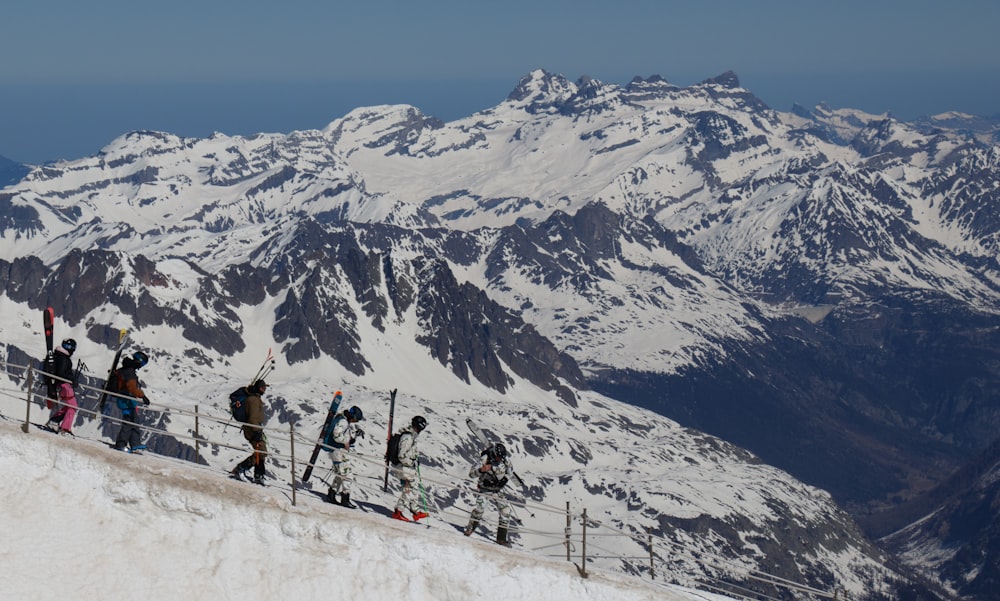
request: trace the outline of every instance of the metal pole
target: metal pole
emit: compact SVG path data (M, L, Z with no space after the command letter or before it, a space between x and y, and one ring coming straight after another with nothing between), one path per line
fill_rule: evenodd
M647 527L648 542L649 546L650 560L650 567L651 579L655 580L654 556L654 552L652 532L651 528Z
M295 451L295 443L294 445L295 435L294 422L289 422L290 434L290 444L291 466L291 479L292 501L292 505L295 506L297 501L296 488L296 474Z
M587 525L587 511L585 507L582 514L583 521L582 534L582 551L580 572L582 577L587 578L586 567L586 547Z
M26 383L27 394L26 403L26 415L24 424L22 426L22 430L25 434L29 432L30 424L30 409L32 392L31 394L33 379L33 367L29 365L28 368Z
M570 511L570 502L566 501L566 520L565 539L566 555L567 561L571 561L571 523L572 517Z
M199 441L200 433L199 410L199 405L195 405L194 411L195 413L195 424L194 435L195 441L196 463L200 464L201 460L200 455L200 439Z

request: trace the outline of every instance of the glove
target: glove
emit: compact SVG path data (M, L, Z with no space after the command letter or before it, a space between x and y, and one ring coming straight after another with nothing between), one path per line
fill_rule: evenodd
M365 437L365 433L361 428L357 428L355 438L363 438Z
M143 405L145 406L149 406L150 404L150 399L149 401L148 397L143 397Z
M353 446L354 445L356 441L356 437L352 437L349 441L349 446Z

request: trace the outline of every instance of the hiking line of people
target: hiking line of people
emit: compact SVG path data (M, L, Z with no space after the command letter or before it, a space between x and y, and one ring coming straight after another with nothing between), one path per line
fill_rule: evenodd
M416 415L390 439L386 457L399 481L402 491L394 507L392 519L416 522L429 516L419 477L419 435L427 429L428 421L424 416ZM321 446L330 456L333 477L323 501L352 509L357 507L350 499L354 475L350 453L359 438L365 438L365 431L357 424L365 419L361 407L354 405L335 415L326 432L321 432ZM482 463L473 466L468 474L476 480L477 491L474 508L463 534L470 536L475 532L485 512L485 496L489 497L499 512L499 523L496 535L496 543L511 547L508 535L512 506L501 494L514 472L505 446L501 443L495 443L481 453ZM254 450L253 454L236 465L230 473L233 478L242 481L247 480L245 474L252 466L256 470L249 482L264 485L264 460L267 454L264 434L262 430L264 419L262 396L267 389L266 381L256 379L246 390L247 413L241 428ZM343 392L335 392L335 403L339 406Z
M231 478L264 486L268 448L264 424L266 420L263 396L269 388L265 378L275 366L269 349L268 358L248 385L230 394L230 409L253 452L230 471ZM416 522L428 517L426 501L419 474L419 436L429 425L425 417L416 415L390 438L386 458L402 489L391 517L398 520ZM142 351L136 351L121 360L121 365L111 370L103 390L112 395L121 414L120 427L111 448L137 454L146 449L139 424L139 404L149 407L150 401L139 380L137 371L149 364L150 356ZM336 414L321 436L320 447L330 455L333 477L324 501L352 509L358 507L350 500L354 474L350 452L359 439L367 435L358 424L365 419L362 409L355 405ZM476 480L475 505L463 534L470 536L476 529L485 512L485 494L491 499L499 514L496 543L509 547L508 532L512 508L501 494L513 472L505 445L495 442L481 453L482 463L472 467L468 475ZM73 389L78 385L78 374L73 372L72 357L77 348L76 340L67 337L51 355L51 361L46 363L55 379L46 379L48 400L58 396L59 402L52 410L46 428L58 434L70 435L79 405ZM343 393L338 390L334 396L338 407Z
M149 363L148 354L137 350L132 356L124 359L120 368L111 372L105 384L106 391L115 395L116 404L121 413L122 421L112 449L140 454L146 447L141 441L141 430L138 423L138 402L148 407L150 400L140 385L136 371ZM77 341L67 337L52 353L52 378L46 378L48 400L58 398L59 403L53 406L45 428L62 435L72 435L72 429L79 406L75 393L79 378L79 370L73 371L72 357L77 348Z

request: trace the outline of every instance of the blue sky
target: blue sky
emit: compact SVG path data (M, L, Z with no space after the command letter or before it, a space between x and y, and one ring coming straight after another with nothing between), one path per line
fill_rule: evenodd
M523 75L538 67L576 79L585 74L609 83L625 84L634 76L658 75L685 86L733 69L745 86L774 108L787 111L794 101L809 106L822 102L908 118L952 109L987 115L1000 114L1000 44L995 29L1000 20L1000 3L995 0L823 0L549 0L486 2L479 0L368 1L308 0L173 0L164 3L139 0L7 0L0 8L0 155L27 163L91 155L123 132L150 128L186 136L279 132L322 127L357 106L404 102L445 120L457 118L500 103Z

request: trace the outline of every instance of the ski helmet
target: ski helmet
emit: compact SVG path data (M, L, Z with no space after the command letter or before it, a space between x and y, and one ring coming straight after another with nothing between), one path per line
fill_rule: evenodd
M77 344L75 340L71 338L67 338L62 341L61 347L71 354L76 350Z
M501 443L496 443L493 448L492 456L497 459L505 459L508 455L506 447Z
M257 394L264 393L268 385L264 379L257 380L249 387L251 391Z
M140 351L136 351L132 356L133 361L137 364L135 366L140 368L144 366L148 363L149 359L148 355L144 352Z
M361 421L364 419L362 410L358 406L353 406L345 412L345 416L350 420L355 421Z
M419 415L412 418L411 423L412 428L417 432L422 432L426 428L427 424L427 419Z

